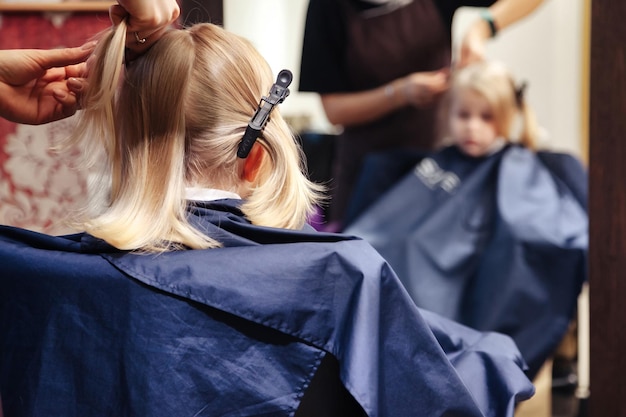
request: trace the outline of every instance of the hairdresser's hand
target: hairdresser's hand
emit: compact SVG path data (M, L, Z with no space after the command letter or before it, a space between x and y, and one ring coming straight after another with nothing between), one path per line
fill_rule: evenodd
M111 6L109 13L113 24L116 25L126 18L128 26L127 47L136 53L140 53L146 50L159 39L168 28L178 17L180 13L180 9L176 0L118 0L118 5Z
M409 104L416 107L427 107L448 88L449 69L442 69L437 71L419 72L412 73L403 79L403 92Z
M498 32L502 31L512 24L525 18L538 9L545 0L497 0L489 9L494 24ZM473 23L465 34L461 44L459 59L457 65L462 67L485 58L485 48L487 41L492 35L490 26L485 19L480 18Z
M0 116L17 123L34 124L40 124L64 118L73 115L78 107L76 93L67 82L72 77L83 77L85 70L84 61L92 51L96 44L90 43L80 47L49 50L0 50ZM83 83L79 79L75 79L76 83Z
M472 24L463 37L459 51L459 58L455 65L460 68L476 62L479 62L485 59L486 51L486 45L491 36L490 30L488 24L483 19L479 19Z

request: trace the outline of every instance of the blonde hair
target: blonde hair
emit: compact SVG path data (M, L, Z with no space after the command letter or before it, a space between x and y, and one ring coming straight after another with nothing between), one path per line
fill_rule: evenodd
M499 134L510 140L514 137L515 122L521 115L521 130L517 136L520 143L530 149L535 150L538 138L538 129L533 112L524 97L523 86L517 86L510 72L503 64L493 61L486 61L472 64L457 71L453 74L449 90L442 106L442 114L441 121L444 135L448 133L448 126L451 106L459 91L470 90L479 94L486 99L494 113L494 121Z
M221 246L218 242L195 229L188 221L184 187L193 186L218 188L236 192L245 183L241 178L242 160L236 156L238 144L262 96L267 95L274 80L268 64L248 41L212 24L198 24L184 30L171 30L143 55L123 68L126 26L123 22L99 40L89 78L89 87L83 98L83 110L75 133L69 142L80 142L88 147L86 155L100 155L103 148L106 160L101 177L105 182L96 188L108 191L107 204L82 224L86 231L120 249L131 250L160 251L184 247L208 248ZM304 176L303 155L286 123L276 108L258 141L266 151L256 179L246 190L249 194L240 210L255 225L293 229L301 228L323 194L321 186L312 183ZM102 200L94 195L90 200L92 213Z

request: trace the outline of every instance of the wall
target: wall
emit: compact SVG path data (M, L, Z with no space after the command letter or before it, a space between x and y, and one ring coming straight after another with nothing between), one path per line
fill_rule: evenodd
M503 61L510 67L518 79L529 81L528 98L535 111L547 138L546 145L551 148L570 151L576 154L581 154L581 65L583 0L546 0L539 10L525 20L514 25L491 42L487 51L489 57ZM294 73L294 86L298 84L298 73L304 24L308 0L224 0L225 27L252 40L269 62L275 72L283 68L290 68ZM291 96L282 106L284 114L293 116L309 115L313 130L326 131L332 129L325 117L317 96L310 93L298 93L295 86ZM458 39L463 30L477 15L477 9L460 9L455 18L454 39Z
M224 27L251 40L268 61L275 73L284 68L290 69L294 74L294 80L292 84L290 96L281 107L283 114L294 117L304 115L310 118L313 130L322 131L332 130L332 126L327 121L317 95L313 93L299 93L296 88L299 83L299 73L301 50L308 0L257 0L253 2L249 0L224 0Z

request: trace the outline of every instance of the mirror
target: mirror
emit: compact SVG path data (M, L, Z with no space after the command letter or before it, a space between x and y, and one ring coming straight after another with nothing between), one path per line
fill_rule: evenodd
M588 89L590 0L552 0L546 2L532 15L501 32L487 46L487 56L504 62L512 71L517 81L527 81L526 97L535 113L541 128L540 148L570 153L586 162L588 157ZM275 72L284 67L291 68L295 75L294 85L298 85L301 45L308 0L267 0L253 4L245 0L224 0L225 26L253 41L267 59ZM298 129L307 129L323 133L333 132L334 128L327 121L316 94L299 92L292 88L292 95L282 106L282 111ZM579 333L574 332L573 349L578 352L579 397L584 398L588 395L589 380L588 349L589 339L588 296L585 288L579 302ZM457 43L470 22L477 18L479 11L474 8L462 8L456 12L453 27L453 43ZM268 21L284 23L266 26ZM567 403L564 407L576 407Z

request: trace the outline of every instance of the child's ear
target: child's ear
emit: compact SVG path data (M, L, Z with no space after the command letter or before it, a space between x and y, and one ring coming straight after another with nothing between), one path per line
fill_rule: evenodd
M245 160L243 170L243 179L249 182L254 182L256 178L265 156L265 149L262 145L257 142L255 142L250 152Z

